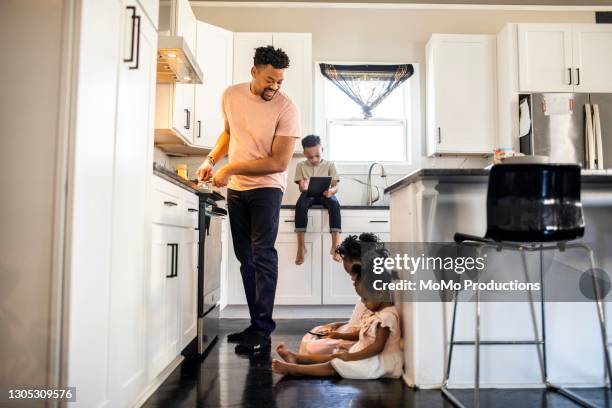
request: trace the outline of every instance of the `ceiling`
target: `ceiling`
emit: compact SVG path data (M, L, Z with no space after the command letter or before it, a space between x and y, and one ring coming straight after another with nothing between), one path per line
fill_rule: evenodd
M196 0L198 1L191 0L192 2L203 1L210 3L215 2L224 2L259 3L263 2L270 3L278 2L281 3L290 3L294 2L299 3L368 3L373 4L377 3L394 4L430 4L434 5L447 4L500 5L515 5L524 6L535 5L558 6L612 6L612 0L381 0L300 0Z

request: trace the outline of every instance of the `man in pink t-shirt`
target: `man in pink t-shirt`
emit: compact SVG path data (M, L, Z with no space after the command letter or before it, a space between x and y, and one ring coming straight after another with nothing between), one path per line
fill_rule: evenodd
M228 87L223 94L222 107L225 120L225 128L209 155L197 172L198 180L211 180L216 187L228 186L227 201L234 251L241 265L240 269L251 319L250 326L241 332L230 334L227 340L240 343L236 346L236 353L252 353L270 348L270 333L276 328L272 317L278 272L278 257L274 246L277 235L282 197L287 183L287 168L293 153L296 140L301 134L298 108L280 88L284 77L284 71L289 65L289 58L282 50L268 46L256 48L254 59L254 65L251 70L252 81ZM213 173L213 167L226 154L229 162Z

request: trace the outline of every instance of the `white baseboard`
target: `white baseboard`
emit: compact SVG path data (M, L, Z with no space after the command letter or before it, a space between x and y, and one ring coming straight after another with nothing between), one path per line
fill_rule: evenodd
M147 386L131 406L135 408L141 407L159 387L169 376L180 364L184 359L184 355L179 355Z
M275 305L273 315L274 319L287 319L334 318L349 320L354 307L351 305L301 305L297 306ZM250 319L247 305L227 305L220 313L220 318L239 319Z

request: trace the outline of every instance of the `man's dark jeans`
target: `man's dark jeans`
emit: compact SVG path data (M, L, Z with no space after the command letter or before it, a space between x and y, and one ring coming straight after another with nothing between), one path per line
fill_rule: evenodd
M239 191L228 189L227 200L231 231L235 255L241 264L240 269L251 319L251 327L268 335L275 329L275 323L272 318L278 272L278 259L277 252L274 246L277 236L279 223L279 216L283 192L277 188L259 188L245 191Z
M335 195L334 195L329 198L323 196L319 197L308 197L306 193L302 193L297 201L295 211L295 232L305 232L307 228L307 224L308 220L307 216L309 208L315 205L323 205L328 210L329 216L329 223L330 231L335 232L341 232L341 222L340 205Z

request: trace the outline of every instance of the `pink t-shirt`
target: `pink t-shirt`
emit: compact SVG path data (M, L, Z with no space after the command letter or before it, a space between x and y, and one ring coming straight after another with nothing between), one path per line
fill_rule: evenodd
M229 124L230 132L230 138L228 156L230 162L248 161L270 156L272 152L272 142L276 136L299 138L301 134L298 108L289 98L286 94L279 90L272 100L266 101L259 96L251 93L249 82L231 86L224 91L222 102L223 113ZM287 184L287 171L260 176L254 176L234 175L230 177L228 188L240 191L268 187L280 188L284 192Z

